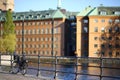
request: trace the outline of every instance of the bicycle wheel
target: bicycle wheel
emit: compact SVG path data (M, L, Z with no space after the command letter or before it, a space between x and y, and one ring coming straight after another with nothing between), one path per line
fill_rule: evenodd
M24 75L27 73L28 64L26 63L24 63L22 67L21 65L21 74Z
M13 74L17 74L19 71L19 64L18 64L14 62L13 65L12 72Z

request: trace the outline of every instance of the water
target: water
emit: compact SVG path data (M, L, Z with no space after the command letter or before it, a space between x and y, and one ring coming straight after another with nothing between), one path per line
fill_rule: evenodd
M57 65L56 68L57 66L57 71L60 71L67 72L69 73L64 73L58 72L57 75L57 79L62 80L74 80L75 78L75 74L68 74L70 73L74 73L76 72L76 68L74 66L68 65ZM99 75L100 73L100 68L98 67L85 67L90 65L89 64L81 64L84 66L78 66L77 68L77 72L80 73L86 74ZM120 69L109 69L103 68L102 71L102 75L105 76L113 76L120 77L120 73ZM78 74L77 76L77 80L100 80L100 77L99 76L95 76L81 75ZM55 75L55 74L54 72L44 71L40 71L39 73L41 74L38 76L42 77L49 78L53 79ZM36 76L38 72L37 69L37 64L29 64L32 65L28 68L35 68L33 69L29 69L27 73L27 74ZM55 70L55 66L50 64L40 64L40 69L51 70ZM103 64L104 67L116 67L120 68L120 65L116 64L117 65L109 64ZM120 80L120 78L119 79L115 78L117 79L113 78L109 78L103 77L102 80ZM99 66L98 64L93 64L92 66L94 65ZM37 70L34 70L35 69Z

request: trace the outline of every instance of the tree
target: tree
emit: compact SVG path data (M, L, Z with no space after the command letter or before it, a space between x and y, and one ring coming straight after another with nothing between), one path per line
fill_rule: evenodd
M15 28L15 26L13 22L12 15L11 11L9 9L6 13L6 17L3 28L3 32L2 39L1 38L0 42L2 46L1 47L1 51L5 53L10 52L11 53L15 51L16 41Z
M102 56L106 56L109 57L107 56L112 57L119 57L120 55L120 17L119 16L117 17L111 18L109 22L108 26L106 26L105 31L104 30L101 36L101 42L102 42L101 46L101 50L100 51Z

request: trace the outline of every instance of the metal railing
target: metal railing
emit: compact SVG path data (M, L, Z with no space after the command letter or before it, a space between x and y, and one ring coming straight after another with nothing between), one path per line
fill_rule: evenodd
M37 67L33 68L29 67L29 69L37 70L36 76L39 76L41 71L45 71L52 72L54 73L54 77L52 77L56 80L58 75L57 74L57 73L61 73L74 74L75 76L74 80L77 80L78 79L78 75L82 75L91 76L99 77L99 80L102 80L102 78L109 78L120 79L120 73L119 76L109 75L105 75L103 74L104 70L102 69L119 70L120 72L120 58L91 58L75 57L68 57L52 56L40 56L40 54L38 55L34 55L36 56L30 55L26 55L27 60L28 58L29 63L33 63L37 64ZM95 68L99 68L99 74L82 73L80 73L78 68L80 67L84 67L91 68L89 67ZM67 71L58 70L57 67L59 65L67 65L72 66L76 69L73 72ZM13 55L9 55L11 56L9 60L5 59L2 59L2 55L0 53L0 68L2 65L2 61L5 61L10 62L10 65L9 65L12 70L13 64L12 64L13 62ZM50 70L46 69L41 69L40 66L42 64L50 64L54 66L54 69ZM113 64L114 64L118 65L114 67L110 66L106 66L104 65L108 63ZM86 64L86 66L85 66L82 64Z

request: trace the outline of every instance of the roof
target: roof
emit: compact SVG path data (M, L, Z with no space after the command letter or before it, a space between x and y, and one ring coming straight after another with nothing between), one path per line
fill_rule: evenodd
M53 10L49 9L49 10L38 11L34 11L22 12L13 12L13 16L12 14L13 18L13 20L16 21L22 20L24 17L24 20L41 20L45 19L58 18L66 18L66 16L59 10ZM0 15L0 19L3 20L4 20L5 16L5 13L1 13Z
M77 16L88 16L93 9L91 6L88 6L88 7L84 9L84 10L77 14Z
M56 10L58 11L55 11L53 15L50 17L55 18L66 18L66 17L60 10Z
M80 12L72 12L68 11L64 14L69 18L69 16L78 16L76 15Z
M97 16L95 15L100 16L120 16L120 6L116 7L107 7L103 6L95 7L93 8L89 6L89 7L86 8L77 15L78 16Z
M94 8L94 10L88 15L90 16L94 15L107 16L109 15L110 16L120 15L120 7L107 7L102 6ZM117 14L115 13L118 12Z

